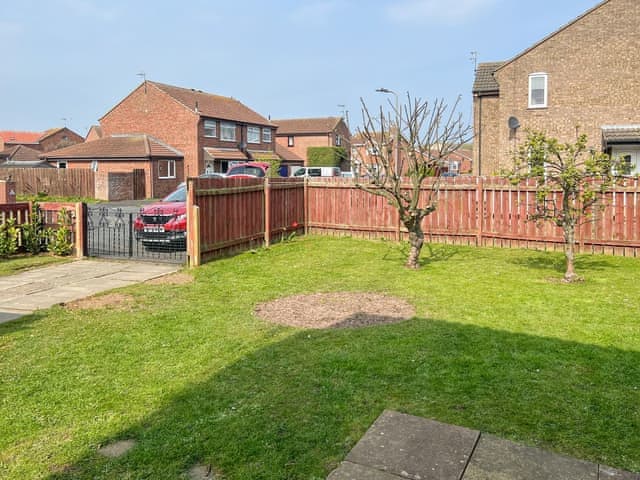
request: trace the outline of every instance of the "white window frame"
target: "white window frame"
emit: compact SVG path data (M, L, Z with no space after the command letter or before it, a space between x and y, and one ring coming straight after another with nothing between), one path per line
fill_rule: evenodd
M176 179L176 169L175 160L169 159L162 159L158 161L158 179ZM166 170L168 175L162 177L162 170L161 166L166 161L167 166Z
M272 143L272 132L270 128L263 128L262 131L262 139L263 143Z
M90 165L90 169L94 172L97 172L98 170L98 160L92 160Z
M68 162L66 161L57 161L57 168L60 169L64 169L68 168Z
M335 145L338 146L342 146L342 136L340 134L336 134L335 139Z
M290 134L287 138L287 146L289 147L293 147L295 144L295 137L291 135Z
M532 109L541 108L547 108L548 104L548 74L543 72L537 72L529 75L528 98L528 108ZM533 85L534 79L542 78L544 83L543 92L543 103L541 104L533 102Z
M260 140L261 136L261 132L259 127L252 126L248 126L247 129L247 143L256 144L258 144L262 142Z
M217 136L217 124L215 120L204 120L204 136L210 138L216 138ZM212 130L212 133L207 133L207 130Z
M220 140L225 141L236 141L236 124L232 122L221 122L220 127ZM231 137L228 133L232 131L233 133Z

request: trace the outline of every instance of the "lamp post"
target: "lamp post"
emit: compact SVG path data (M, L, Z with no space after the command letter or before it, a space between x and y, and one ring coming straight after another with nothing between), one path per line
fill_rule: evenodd
M396 129L396 133L394 143L395 143L394 160L394 167L396 175L401 178L402 174L400 164L399 156L400 144L399 146L400 138L400 120L401 120L399 108L399 98L396 92L392 90L385 88L380 88L376 89L376 92L388 94L393 94L395 98Z

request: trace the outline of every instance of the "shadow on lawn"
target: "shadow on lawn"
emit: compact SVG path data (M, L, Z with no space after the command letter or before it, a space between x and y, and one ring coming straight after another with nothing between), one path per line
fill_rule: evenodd
M523 255L509 259L510 263L532 269L547 270L552 270L558 273L564 273L566 269L566 260L563 252L532 252L532 255ZM612 262L607 260L607 257L598 257L591 255L578 255L575 260L575 267L578 272L581 270L600 270L614 268Z
M101 443L132 437L139 444L120 459L103 459L90 450L74 465L48 478L181 478L195 464L212 465L229 479L322 479L343 458L385 407L479 430L594 461L640 471L640 353L599 347L439 321L419 319L392 325L369 328L301 332L251 354L202 383L193 385L139 424Z
M13 320L0 324L0 336L17 332L18 331L32 328L32 324L44 318L45 318L46 314L36 312L34 313L26 314L23 316Z

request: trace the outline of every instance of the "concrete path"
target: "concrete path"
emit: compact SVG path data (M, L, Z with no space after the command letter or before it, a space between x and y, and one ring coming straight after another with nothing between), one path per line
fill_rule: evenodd
M93 295L100 292L141 282L177 271L180 266L172 264L157 264L142 262L122 262L83 259L68 263L30 270L13 275L0 277L0 323L14 320L23 315L58 304L68 302Z
M639 475L521 445L477 431L386 410L375 422L347 456L345 461L328 476L327 480L546 480L640 480Z

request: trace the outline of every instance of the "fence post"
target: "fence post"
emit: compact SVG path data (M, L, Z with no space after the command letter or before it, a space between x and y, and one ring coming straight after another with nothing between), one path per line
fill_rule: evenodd
M194 183L198 181L194 179L189 179L187 185L187 200L186 204L187 222L187 236L186 240L187 246L187 254L189 263L189 267L193 268L201 264L201 248L200 225L200 219L199 208L195 203L195 187Z
M86 230L85 226L86 224L85 217L86 207L84 203L80 202L75 204L75 234L76 256L78 258L85 256L86 240Z
M308 183L309 179L305 175L304 180L303 195L304 209L303 207L304 213L304 233L306 237L309 232L309 204Z
M479 176L477 179L476 193L477 215L477 225L476 246L482 246L485 215L484 214L485 207L484 202L484 186L483 177Z
M270 247L271 227L271 210L270 206L271 202L271 188L269 178L267 175L264 179L264 239L265 247Z

